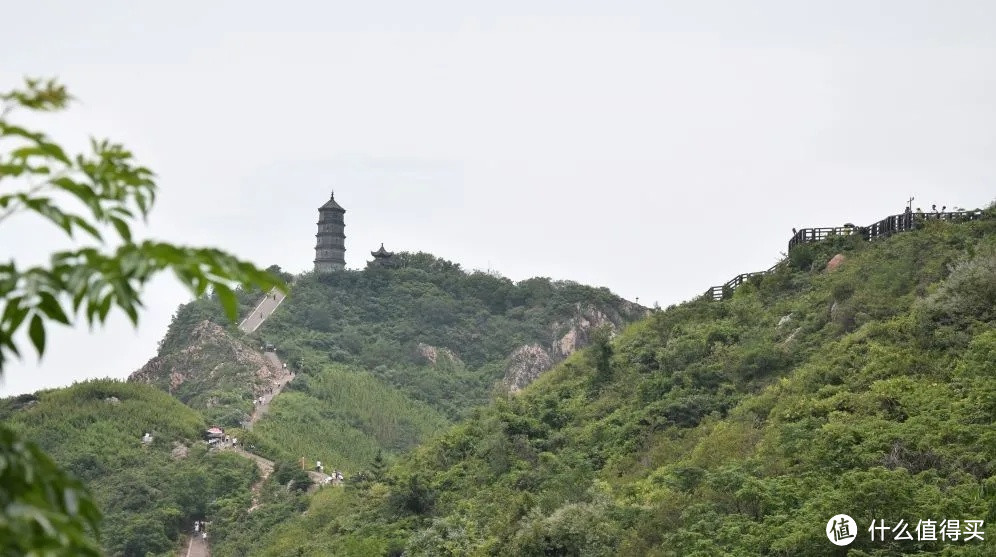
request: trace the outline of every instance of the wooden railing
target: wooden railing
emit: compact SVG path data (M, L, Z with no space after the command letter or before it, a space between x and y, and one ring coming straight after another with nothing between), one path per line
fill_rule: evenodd
M795 232L787 245L790 251L798 245L822 241L835 236L844 236L859 234L863 239L868 241L888 237L893 234L916 229L928 220L939 220L956 222L976 220L982 217L984 213L981 209L970 211L938 212L929 213L911 212L889 216L871 225L864 227L849 225L838 227L804 228ZM710 287L703 296L716 301L724 299L751 277L770 273L786 262L783 260L764 271L740 274L722 285Z

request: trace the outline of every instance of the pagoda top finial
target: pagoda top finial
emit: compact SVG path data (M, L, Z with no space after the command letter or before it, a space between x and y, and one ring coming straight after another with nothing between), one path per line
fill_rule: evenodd
M384 247L383 242L378 250L370 253L377 259L389 258L393 256L393 252L388 252Z
M324 205L319 208L319 210L332 210L345 212L345 210L335 201L334 196L334 189L331 193L330 198Z

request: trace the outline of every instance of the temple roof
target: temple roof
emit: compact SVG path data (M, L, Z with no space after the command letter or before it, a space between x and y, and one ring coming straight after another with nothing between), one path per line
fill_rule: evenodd
M337 210L345 212L345 209L338 204L334 199L334 193L333 191L330 200L320 207L319 210Z
M378 250L371 252L371 255L377 258L386 257L390 257L394 255L393 252L389 252L385 250L383 242Z

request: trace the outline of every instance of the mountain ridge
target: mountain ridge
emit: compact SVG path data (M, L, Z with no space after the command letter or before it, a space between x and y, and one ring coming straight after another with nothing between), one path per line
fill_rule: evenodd
M871 521L976 520L996 520L996 390L991 367L996 348L996 222L991 208L983 219L964 223L937 222L875 243L841 236L806 245L805 257L789 255L788 264L754 281L745 282L725 300L697 299L652 314L613 339L602 338L542 375L517 395L500 397L399 459L386 471L365 473L345 491L316 495L305 514L293 515L265 533L250 522L239 526L238 538L251 541L263 556L380 554L407 555L823 555L834 549L822 529L833 514L851 513L863 534ZM992 542L871 540L864 534L847 550L854 555L936 554L989 555ZM218 555L234 555L221 543Z

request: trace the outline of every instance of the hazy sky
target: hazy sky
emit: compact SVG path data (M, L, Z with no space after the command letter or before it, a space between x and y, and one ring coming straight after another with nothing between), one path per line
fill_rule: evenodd
M78 2L36 0L7 6L0 41L0 90L15 87L23 75L58 76L81 101L69 112L32 120L69 145L81 145L90 134L122 141L159 174L160 196L146 235L183 243L223 247L258 263L297 272L311 268L317 210L333 187L346 216L347 267L361 268L382 241L389 250L425 250L473 269L492 268L515 280L542 275L608 287L626 298L666 305L693 297L739 273L767 268L784 252L792 227L866 224L901 210L911 194L915 205L984 206L996 196L996 7L993 1L608 1L399 2L120 1ZM98 376L125 377L152 356L176 306L190 298L172 279L161 279L146 290L147 307L137 332L121 317L99 331L58 329L40 366L33 357L7 367L0 393L15 394ZM19 217L0 228L0 256L26 264L65 244L29 217Z

